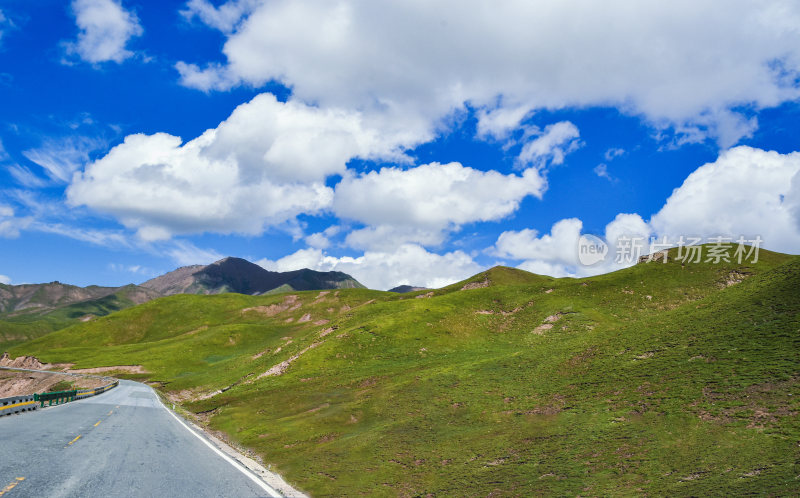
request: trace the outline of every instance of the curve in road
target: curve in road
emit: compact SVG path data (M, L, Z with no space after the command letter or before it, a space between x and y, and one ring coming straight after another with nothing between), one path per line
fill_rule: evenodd
M78 496L126 497L132 496L213 497L228 496L245 497L281 495L253 474L219 450L163 406L155 393L149 386L131 381L120 381L119 387L99 396L21 415L0 417L0 497L27 496L73 497Z

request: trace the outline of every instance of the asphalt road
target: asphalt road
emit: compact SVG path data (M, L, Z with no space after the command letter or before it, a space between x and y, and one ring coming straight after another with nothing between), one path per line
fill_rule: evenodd
M95 397L23 414L0 417L0 494L3 498L24 497L233 497L274 496L278 495L247 471L213 449L207 441L189 429L162 405L151 388L140 383L121 381L119 387Z

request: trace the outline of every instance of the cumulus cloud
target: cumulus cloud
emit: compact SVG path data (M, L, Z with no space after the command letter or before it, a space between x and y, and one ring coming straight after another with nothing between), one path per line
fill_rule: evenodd
M563 163L566 155L580 147L578 128L572 123L568 121L564 121L546 126L539 136L523 145L518 158L519 163L525 166L531 165L541 168L545 167L548 163L558 165Z
M495 246L495 254L500 257L521 260L533 261L564 266L574 266L578 263L577 256L577 245L583 225L582 221L576 218L562 219L553 225L551 233L540 236L536 230L530 229L525 229L518 231L505 231L499 236Z
M679 188L672 193L661 210L651 218L651 225L658 234L668 236L674 240L683 235L749 237L760 235L764 241L764 246L777 251L796 253L800 251L800 229L795 217L798 195L795 178L800 170L800 153L783 154L743 146L723 152L715 162L703 165L690 175Z
M281 103L272 94L261 94L248 103L241 105L220 125L185 143L178 137L162 133L151 135L129 135L122 143L75 175L67 191L68 202L73 206L82 205L114 215L126 226L137 230L141 238L148 240L166 239L172 235L212 231L223 233L260 234L264 229L290 220L301 213L313 214L329 207L333 201L333 190L324 184L329 175L345 174L347 162L354 158L407 160L401 151L421 138L397 128L396 124L373 121L360 113L314 107L292 101Z
M358 257L343 257L339 258L327 255L321 249L304 249L274 261L265 258L256 263L270 271L288 271L306 268L322 271L341 271L351 275L369 288L385 290L404 283L433 288L442 287L466 278L480 272L483 268L472 260L470 256L459 250L443 254L432 253L417 245L411 244L404 244L391 251L368 251Z
M181 15L188 21L198 18L204 24L225 33L231 33L242 19L252 11L263 0L230 0L218 6L215 6L207 0L189 0L184 9L180 11Z
M329 237L323 232L316 232L304 237L304 240L308 246L313 248L320 249L324 249L328 248L331 244Z
M792 213L799 231L800 229L800 171L798 171L792 178L790 189L785 198L787 207L789 208Z
M296 98L304 101L362 109L375 106L397 114L414 114L435 121L467 103L474 108L493 110L483 114L478 134L501 135L529 109L558 109L567 107L614 106L629 114L641 115L653 125L673 127L691 140L711 135L724 147L751 133L756 122L734 110L744 107L765 108L796 99L799 93L792 81L800 69L800 5L790 0L730 0L722 10L714 0L684 0L658 3L615 0L600 3L583 0L532 2L517 0L490 5L477 1L449 0L429 2L346 0L339 2L279 0L261 3L242 22L211 21L229 36L223 50L228 63L206 67L185 66L184 84L223 89L241 83L259 85L275 79L291 87ZM189 77L191 73L209 72L202 78ZM233 9L240 1L225 3Z
M12 282L11 278L5 275L0 275L0 284L10 285Z
M517 266L527 271L556 277L575 276L579 277L605 273L629 266L637 261L639 255L648 254L649 240L651 228L639 215L621 213L606 225L604 237L609 249L606 259L598 264L584 267L579 260L579 243L582 233L583 224L580 219L574 218L560 220L552 226L551 232L540 236L536 230L529 229L502 232L491 251L497 257L523 261Z
M521 268L554 276L582 276L608 272L634 263L637 256L650 253L649 243L653 238L658 245L665 239L674 246L683 236L685 241L697 236L705 243L717 237L729 238L734 242L741 237L751 241L761 236L763 248L794 254L800 253L800 151L787 154L741 146L722 153L716 161L699 167L671 195L660 210L647 223L639 214L620 214L606 226L604 236L609 245L609 256L604 263L589 267L581 266L577 258L578 241L582 234L582 222L577 219L562 220L554 224L550 234L539 235L537 231L530 229L502 232L491 251L497 256L518 261ZM624 256L628 261L617 261L618 256ZM653 250L664 248L656 245Z
M429 247L443 245L449 233L443 228L427 228L399 225L379 225L377 226L369 226L351 231L345 238L345 244L351 248L360 249L368 249L382 251L389 251L404 243L411 242Z
M484 139L489 138L500 140L507 138L510 132L518 128L523 119L531 113L531 108L527 106L522 105L520 106L509 106L490 109L485 108L477 111L477 136Z
M441 243L444 237L443 231L457 228L465 223L499 220L516 211L522 199L530 195L540 197L547 184L536 169L530 168L518 175L513 174L505 175L496 171L480 171L455 162L447 164L432 163L408 169L386 168L357 176L351 173L345 175L335 190L333 209L338 216L363 223L371 227L351 233L347 240L352 246L361 247L395 246L399 243L410 241L431 245Z
M125 47L130 39L141 35L143 31L138 19L134 13L125 9L119 0L73 0L72 9L79 32L76 41L64 43L67 54L77 56L82 60L94 64L111 61L121 63L135 54Z

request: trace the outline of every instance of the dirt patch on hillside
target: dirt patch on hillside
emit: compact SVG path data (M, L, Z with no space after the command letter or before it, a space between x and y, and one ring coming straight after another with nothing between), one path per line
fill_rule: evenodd
M267 306L260 306L245 308L241 310L241 314L250 313L257 313L268 317L272 317L280 313L291 311L298 309L302 306L302 302L298 302L298 295L286 295L282 303L278 304L274 304Z
M282 375L288 369L290 365L308 351L319 346L323 342L315 342L310 345L288 359L272 367L268 370L257 377L256 380L265 377Z
M733 423L744 418L749 420L747 427L753 429L762 429L775 426L784 418L794 419L798 416L797 407L792 395L800 381L800 377L796 376L784 381L776 381L754 384L740 391L728 392L723 393L714 391L712 387L704 387L702 398L690 404L689 409L697 414L703 421L722 423Z
M506 311L480 310L475 311L475 314L486 315L495 315L510 316L516 314L524 309L521 307L517 307L510 311Z
M434 294L434 292L433 291L423 294L417 295L414 297L418 299L423 298L431 298Z
M733 270L726 275L723 280L719 285L721 288L725 288L741 283L745 279L751 275L750 273Z
M468 290L489 287L490 283L488 279L484 279L483 281L469 283L464 285L460 290Z
M50 391L52 387L60 382L67 381L71 383L75 388L84 389L100 387L108 383L105 379L86 378L47 373L22 372L16 371L0 370L0 397L5 397L25 395Z
M16 368L22 368L39 370L44 369L47 365L42 363L36 358L32 356L22 356L12 359L7 352L4 352L2 356L0 356L0 366Z

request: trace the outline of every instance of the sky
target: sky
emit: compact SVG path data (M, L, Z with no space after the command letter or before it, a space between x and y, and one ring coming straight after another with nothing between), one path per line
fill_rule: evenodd
M500 264L558 277L601 274L633 263L622 255L629 241L656 242L745 240L769 250L800 254L800 3L793 0L670 1L514 0L483 2L468 0L228 0L0 0L0 282L15 284L59 281L83 286L135 284L184 265L209 263L227 256L243 257L275 272L305 268L344 271L371 288L386 289L402 284L440 287ZM589 234L606 244L609 257L591 266L580 258L579 247Z

